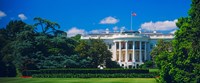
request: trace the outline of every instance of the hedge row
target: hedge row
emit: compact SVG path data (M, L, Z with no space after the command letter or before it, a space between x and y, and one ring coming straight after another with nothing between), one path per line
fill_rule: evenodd
M24 76L30 76L34 74L115 74L119 73L123 74L138 73L149 73L149 70L147 69L102 69L104 70L96 69L44 69L42 70L31 70L23 71L22 74Z
M141 74L134 74L136 73L128 74L123 74L118 73L116 74L35 74L31 77L36 78L153 78L157 76L159 75L156 73Z

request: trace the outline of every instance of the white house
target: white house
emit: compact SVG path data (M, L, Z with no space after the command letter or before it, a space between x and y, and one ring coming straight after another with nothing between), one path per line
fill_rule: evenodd
M144 33L140 31L127 31L113 32L109 32L108 28L105 32L106 33L98 34L93 34L83 35L82 34L81 39L99 39L97 38L103 39L106 44L107 44L108 48L112 53L112 59L113 61L117 61L120 65L121 66L125 68L131 68L135 67L135 68L144 63L144 61L149 60L150 60L150 53L152 49L156 44L159 39L167 40L171 40L175 37L174 36L173 34L168 34L156 33L156 31L155 31L151 33Z

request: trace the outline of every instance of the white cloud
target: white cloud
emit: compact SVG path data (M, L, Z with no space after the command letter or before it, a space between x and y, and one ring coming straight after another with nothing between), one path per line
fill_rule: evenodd
M26 20L28 18L22 13L17 16L22 20Z
M118 29L118 27L116 26L112 28L114 29L112 30L117 31Z
M120 28L120 30L124 31L126 29L124 25L123 27Z
M3 17L8 16L5 14L6 13L0 10L0 19Z
M108 17L107 17L101 20L100 23L101 24L115 24L119 22L119 20L111 16L110 16Z
M178 30L174 30L169 33L173 34Z
M86 33L86 31L82 29L78 29L77 27L73 27L67 31L67 36L70 37L74 36L78 34L81 34L82 35Z
M105 30L101 29L95 29L97 30L93 30L89 31L89 33L96 34L105 32Z
M166 31L170 30L177 29L176 22L179 20L176 19L172 21L165 20L167 21L163 21L151 22L153 21L149 22L146 22L141 25L141 29L143 30L147 30L151 31L156 30L162 31Z

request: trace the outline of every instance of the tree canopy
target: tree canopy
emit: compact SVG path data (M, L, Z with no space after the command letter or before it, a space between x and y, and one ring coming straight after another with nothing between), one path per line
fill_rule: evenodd
M160 82L172 83L191 83L189 82L199 83L200 81L200 38L200 10L200 0L192 0L192 3L191 8L189 11L189 15L190 16L186 17L179 18L177 23L176 24L179 29L175 32L175 37L172 43L172 48L173 48L172 52L162 52L157 55L159 56L164 56L165 58L166 59L161 59L163 63L161 65L160 70L161 68L160 75Z
M73 37L69 38L67 37L67 33L61 30L59 30L60 26L56 22L52 22L46 19L40 18L41 17L37 17L33 19L37 22L33 25L29 25L20 20L10 21L6 27L0 29L0 43L1 41L0 48L0 71L1 75L0 76L16 76L17 72L21 72L25 70L35 70L39 69L58 68L97 68L98 65L102 64L106 64L106 62L112 62L111 59L111 55L110 51L108 51L105 43L101 40L92 40L84 41L80 40L81 35L77 35ZM43 31L37 30L41 28L41 29ZM113 66L108 66L111 67Z
M167 61L168 55L165 53L168 53L172 51L172 42L170 41L158 40L156 47L152 48L154 49L152 50L150 56L151 54L152 58L156 65L156 67L161 68L162 64L166 63L165 62L166 59Z

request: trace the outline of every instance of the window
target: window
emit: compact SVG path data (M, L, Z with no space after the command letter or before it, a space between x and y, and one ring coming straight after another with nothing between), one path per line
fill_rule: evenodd
M110 45L109 43L109 49L113 48L112 47L111 43Z
M142 42L142 48L144 51L145 47L145 42Z
M119 43L117 41L116 46L118 50L119 48Z
M145 54L143 50L142 52L142 60L144 63L145 59Z
M131 62L132 62L132 54L129 54L129 58L128 61Z
M133 47L133 43L132 42L128 42L128 49L132 49Z
M121 48L124 49L125 49L125 42L122 42L121 44Z
M139 62L139 51L136 51L135 54L135 58L136 62Z
M140 42L138 41L136 41L135 44L135 49L139 49L139 48L140 44L139 46Z

